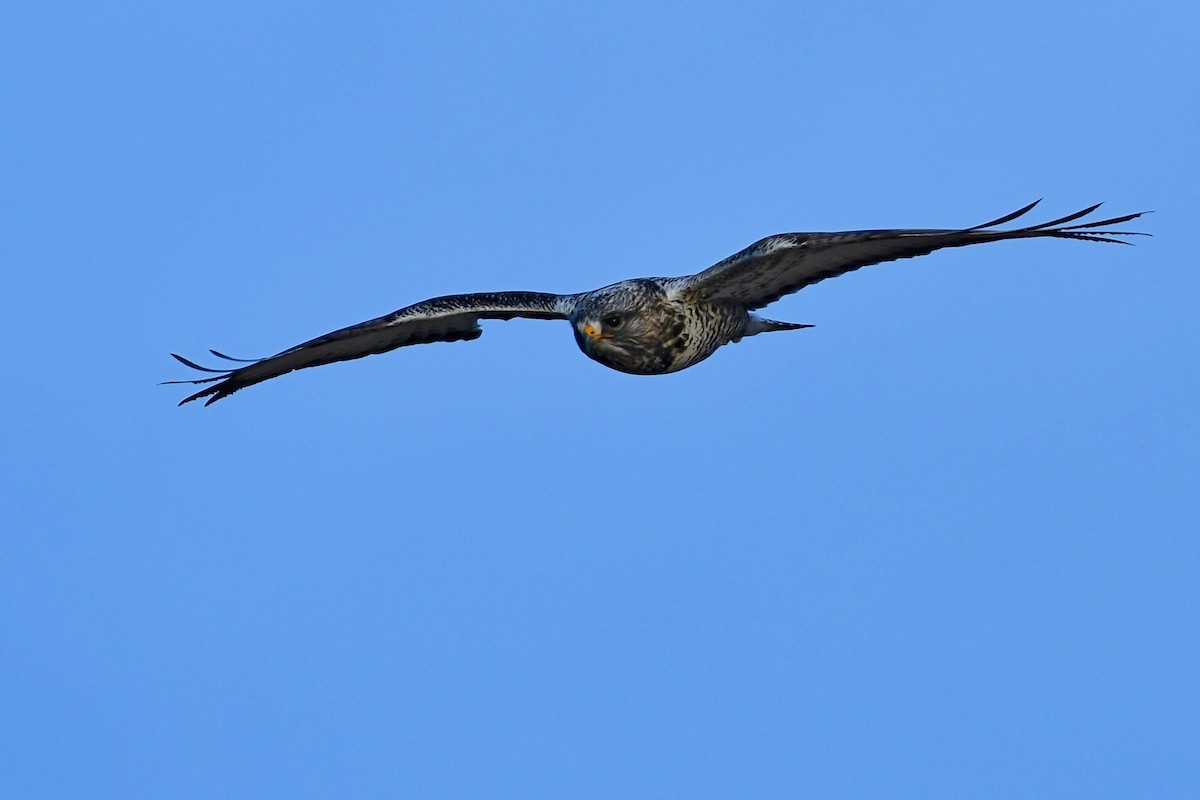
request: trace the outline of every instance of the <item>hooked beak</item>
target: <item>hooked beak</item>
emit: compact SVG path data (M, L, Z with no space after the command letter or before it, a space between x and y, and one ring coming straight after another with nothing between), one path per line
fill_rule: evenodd
M591 324L587 324L582 329L583 333L594 340L609 339L613 337L613 333L601 333L599 329Z

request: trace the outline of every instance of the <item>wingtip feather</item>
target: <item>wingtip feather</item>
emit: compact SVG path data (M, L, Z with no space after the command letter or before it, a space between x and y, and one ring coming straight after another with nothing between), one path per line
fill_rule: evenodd
M214 349L209 349L209 352L215 356L224 360L240 363L258 363L264 359L247 359L231 357Z
M216 369L204 367L182 356L175 353L169 354L178 361L188 367L199 371L211 373L227 373L231 370Z
M1027 205L1011 213L994 220L966 229L968 231L980 230L1005 224L1026 214L1042 202L1043 198L1038 198Z

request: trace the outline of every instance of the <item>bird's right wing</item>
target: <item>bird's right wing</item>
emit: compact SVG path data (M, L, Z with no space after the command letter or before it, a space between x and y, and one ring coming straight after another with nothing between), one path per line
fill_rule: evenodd
M184 399L180 404L207 397L206 406L245 387L300 369L382 353L408 345L477 339L482 333L477 320L522 318L545 319L568 319L577 296L530 292L503 292L444 296L417 303L384 316L326 334L266 358L255 360L234 359L212 350L213 355L228 361L242 361L246 366L223 370L204 367L173 353L173 357L187 366L204 372L217 373L215 377L165 382L175 384L214 384Z
M1091 241L1127 243L1116 237L1146 235L1139 232L1108 229L1142 216L1137 213L1082 223L1075 221L1094 212L1099 204L1049 222L1015 229L999 229L995 227L1021 217L1036 206L1035 202L1001 218L966 229L916 229L866 230L826 233L788 233L767 237L696 275L683 279L685 288L707 301L733 301L753 311L814 283L870 265L928 254L939 249L1014 239L1045 237Z

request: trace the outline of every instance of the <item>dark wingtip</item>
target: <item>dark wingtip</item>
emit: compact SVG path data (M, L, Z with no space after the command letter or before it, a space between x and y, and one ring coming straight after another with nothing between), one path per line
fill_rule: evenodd
M181 400L177 405L182 406L193 401L213 394L215 399L224 395L220 394L221 387L218 385L204 389ZM209 400L205 405L211 404L214 400Z
M231 370L212 369L204 367L194 362L175 353L169 354L178 361L190 368L200 371L212 373L226 373Z
M1061 228L1067 223L1088 215L1095 211L1103 205L1103 203L1097 203L1081 210L1054 220L1025 228L1019 230L1036 230L1054 228ZM1105 223L1090 223L1092 226Z
M980 230L1004 224L1020 217L1026 214L1042 202L1043 198L1039 198L1027 205L1009 214L994 220L966 229L967 231Z
M1107 219L1074 225L1061 227L1064 230L1075 230L1089 228L1094 228L1120 224L1134 220L1146 214L1154 213L1149 211L1143 211ZM1134 232L1122 232L1131 235L1151 235L1149 234L1141 234Z
M1147 236L1151 234L1138 231L1111 230L1109 226L1116 226L1138 218L1149 212L1140 212L1085 222L1075 222L1092 214L1104 204L1097 203L1065 216L1035 225L1003 230L988 230L1025 214L1035 203L998 220L966 230L984 240L997 241L1007 239L1032 238L1041 236L1111 243L1131 244L1122 237Z
M209 349L209 352L215 356L224 360L241 363L257 363L264 359L247 359L231 357L214 349Z

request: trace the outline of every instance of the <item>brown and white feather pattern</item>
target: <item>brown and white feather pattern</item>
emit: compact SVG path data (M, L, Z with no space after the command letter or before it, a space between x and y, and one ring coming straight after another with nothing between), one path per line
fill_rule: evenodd
M1037 205L1037 201L998 219L967 229L892 229L839 232L789 233L767 237L691 278L688 286L700 299L712 301L725 300L740 303L750 310L758 309L814 283L870 265L928 254L940 249L1014 239L1046 237L1127 244L1115 236L1146 235L1128 231L1096 230L1127 222L1142 215L1134 214L1074 225L1065 225L1095 211L1100 203L1048 223L1011 230L996 230L995 226L1007 223L1027 213Z
M1048 238L1125 243L1120 237L1148 234L1111 229L1142 215L1132 214L1084 223L1075 222L1097 210L1098 204L1044 224L1006 230L996 228L1029 212L1035 203L990 222L966 229L899 229L779 234L765 239L697 274L676 278L644 278L627 280L589 292L567 295L527 292L486 293L445 296L414 304L382 317L331 332L261 360L240 361L211 350L220 359L244 364L231 369L211 369L172 353L181 363L214 376L170 383L214 384L186 398L183 403L203 398L212 403L250 385L300 369L382 353L408 345L476 339L481 335L479 320L523 318L569 320L580 349L591 359L614 369L633 374L663 374L687 368L709 357L722 346L760 333L800 329L811 326L763 319L750 312L812 284L872 264L927 254L939 249L1015 239Z

